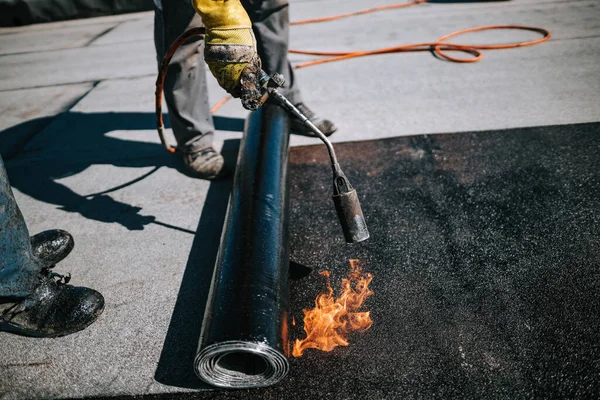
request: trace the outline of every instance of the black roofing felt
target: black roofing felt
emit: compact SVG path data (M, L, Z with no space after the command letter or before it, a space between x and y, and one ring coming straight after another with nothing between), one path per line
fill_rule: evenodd
M372 237L360 245L345 244L331 200L331 174L324 146L297 147L291 150L290 188L291 192L291 260L313 270L307 275L291 282L291 305L296 322L302 320L302 308L312 306L316 294L324 288L324 278L317 272L330 269L335 288L348 271L348 259L357 259L374 277L371 287L376 292L365 304L375 322L370 330L352 334L349 347L339 347L330 353L308 350L303 357L291 360L291 373L277 386L263 389L157 396L216 399L388 399L595 398L600 390L600 123L407 137L335 145L342 167L357 190ZM302 334L300 323L291 329L292 339ZM296 276L307 270L296 266Z

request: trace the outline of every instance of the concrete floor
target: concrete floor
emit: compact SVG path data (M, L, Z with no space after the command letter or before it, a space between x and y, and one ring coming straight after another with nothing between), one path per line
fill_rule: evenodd
M58 227L72 232L77 243L74 252L57 267L58 272L72 272L74 284L88 285L104 293L108 306L99 321L83 332L60 339L36 340L0 333L0 398L11 399L125 395L178 392L191 389L158 383L155 374L188 259L204 255L191 251L195 240L219 240L218 220L211 226L199 226L201 214L222 209L227 196L216 196L217 202L204 204L211 184L180 174L181 165L161 148L153 126L153 99L156 64L152 38L153 13L142 13L0 30L0 143L16 198L32 233ZM551 41L535 47L486 52L483 61L473 64L455 64L438 60L428 53L392 54L322 65L297 71L306 102L320 114L334 120L341 129L331 139L340 142L429 133L459 132L600 121L600 7L596 0L527 0L483 3L433 3L328 23L294 27L291 32L293 48L337 51L367 49L432 40L458 29L491 24L521 24L545 27L554 33ZM291 5L292 20L335 14L364 8L366 3L356 0L299 0ZM479 43L525 40L537 37L534 33L501 31L465 36L464 42ZM217 113L223 124L247 115L237 102L230 102ZM228 162L234 162L231 139L239 139L241 132L219 131L215 143L220 148L225 144ZM213 104L225 95L211 79L210 97ZM147 175L134 184L103 195L94 195ZM292 145L313 144L315 140L294 136ZM392 0L380 0L376 4L394 4ZM306 58L291 55L293 62Z

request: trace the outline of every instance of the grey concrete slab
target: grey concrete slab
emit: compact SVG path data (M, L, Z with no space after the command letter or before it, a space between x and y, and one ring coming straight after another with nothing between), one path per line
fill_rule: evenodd
M359 49L374 49L433 40L460 29L491 24L520 24L545 27L553 32L552 41L533 47L485 52L483 61L473 64L455 64L438 60L426 53L383 55L328 64L302 69L297 72L307 102L321 114L333 119L340 125L340 133L333 136L333 140L359 140L369 137L394 136L404 134L486 129L596 121L600 119L600 110L597 106L600 70L596 61L600 56L600 8L596 2L532 2L512 7L510 3L476 4L426 4L427 11L418 11L421 6L364 16L364 26L359 29L350 20L295 27L292 31L292 47L307 50L349 51ZM534 39L540 35L528 32L492 31L468 35L455 41L467 43L497 43ZM305 138L293 138L292 145L312 142ZM327 37L327 42L310 40L317 36ZM291 55L296 60L308 58ZM437 15L438 7L445 12Z
M154 23L153 12L138 19L128 21L124 21L101 37L89 44L92 45L109 45L117 43L142 41L154 38L153 37L153 29Z
M8 57L0 57L0 90L5 90L57 85L69 83L91 82L117 78L145 76L156 74L157 69L153 41L149 40L140 42L119 44L111 46L91 46L73 49L12 55Z
M154 95L154 77L121 79L100 82L84 99L71 108L69 113L64 115L29 142L26 151L33 156L42 158L46 155L75 151L81 153L94 152L109 152L119 147L101 146L98 141L105 138L95 138L93 132L103 129L105 134L111 138L134 140L141 142L158 143L158 137L153 130L155 126L153 113Z
M389 55L353 60L347 64L335 63L299 71L298 75L312 107L338 123L341 131L331 138L335 141L359 140L369 137L388 137L408 134L490 129L596 121L600 120L600 110L597 106L600 86L598 61L600 37L570 41L555 41L531 48L489 53L480 63L468 65L439 62L424 54ZM304 138L294 138L293 144L309 142ZM367 85L363 77L371 77L376 70L377 79L370 79ZM338 90L328 87L328 82L335 86ZM334 82L343 82L342 88Z
M594 0L584 0L575 2L562 1L558 2L516 2L432 4L424 4L402 9L376 12L371 14L324 23L301 25L292 27L292 48L339 51L358 50L367 50L413 43L431 42L444 35L463 29L487 25L515 24L542 27L552 31L554 41L581 37L598 36L599 29L600 6ZM516 40L536 39L540 36L534 33L502 31L476 32L449 41L463 43L501 43ZM319 16L321 12L309 11L304 6L292 8L295 20ZM315 37L327 38L315 42Z
M43 88L3 91L0 100L0 113L2 117L0 120L0 129L1 131L32 119L57 114L72 105L74 101L80 98L92 88L92 84L73 84Z
M33 30L0 34L0 57L9 54L24 53L75 48L84 46L91 42L96 38L118 25L117 21L108 21L104 23L78 26L66 26L61 29Z
M117 161L124 157L123 146L127 144L129 153L126 157L136 159L163 155L167 152L162 147L155 128L154 95L155 77L108 80L100 83L66 113L61 115L27 143L23 153L12 161L12 165L51 164L67 160L76 163L80 160L99 162ZM215 147L220 148L225 140L240 138L244 118L247 112L236 102L227 105L233 110L226 116L220 114L215 116L215 125L218 130L215 135ZM225 94L212 77L209 91L215 102ZM167 132L171 142L175 144L174 138ZM235 118L231 114L238 114ZM169 118L165 116L167 124Z
M92 83L65 85L43 88L4 91L0 97L0 143L0 151L5 159L13 156L24 147L29 140L51 122L54 116L68 109L92 88Z
M91 18L87 18L75 20L50 22L51 23L42 23L16 27L4 27L0 28L0 34L20 32L43 31L50 31L48 30L71 28L77 26L91 26L96 24L113 23L118 23L125 21L133 20L146 17L148 15L152 14L152 12L139 12L137 13L132 13L109 16Z
M360 24L362 17L366 22L375 15L387 14L398 17L399 21L406 16L421 15L429 15L432 24L437 22L438 17L446 18L448 14L476 14L517 9L522 9L526 11L544 12L558 4L566 5L585 2L593 2L593 0L580 0L573 2L566 0L525 0L513 1L507 0L503 1L493 0L488 1L470 0L433 0L414 6L404 7L394 10L390 10L344 19L337 21L351 21L355 24ZM405 3L392 0L380 0L367 5L354 1L342 2L338 0L297 0L292 2L290 9L292 22L302 19L315 18L354 12L368 8ZM326 24L337 22L326 22Z

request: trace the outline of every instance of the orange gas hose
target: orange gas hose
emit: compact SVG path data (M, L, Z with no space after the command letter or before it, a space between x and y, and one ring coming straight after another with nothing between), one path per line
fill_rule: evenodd
M478 50L493 50L515 48L535 45L543 42L549 40L551 35L549 31L542 28L518 25L494 25L488 26L477 27L460 30L444 36L433 42L429 42L384 48L370 51L338 52L322 52L295 50L289 50L290 53L307 55L328 56L324 58L305 62L295 65L293 69L297 69L320 64L348 59L373 55L403 52L432 51L439 56L449 61L461 63L469 63L476 62L482 59L484 55ZM541 33L544 37L534 40L522 42L493 45L475 45L448 43L444 40L468 33L489 30L499 30L501 29L509 29L526 30ZM460 58L449 56L445 51L458 51L470 54L475 57L470 58Z
M174 41L169 48L163 58L156 83L155 98L155 102L156 120L157 128L161 142L168 152L176 152L177 148L169 145L164 134L164 126L162 114L162 95L164 86L164 82L169 63L172 57L179 47L188 40L193 37L205 34L205 27L200 27L198 28L193 28L185 32Z
M314 60L299 63L292 67L297 69L332 62L374 55L407 52L429 51L446 60L459 63L472 63L480 61L483 57L481 50L495 50L515 48L535 45L550 40L551 32L542 28L518 25L491 25L464 29L443 36L433 42L427 42L389 47L375 50L346 52L310 51L289 49L289 53L325 57ZM542 37L534 40L521 42L490 45L475 45L445 42L447 40L467 33L501 29L524 30L540 33ZM193 36L204 33L204 28L194 28L184 34L172 45L164 59L157 82L156 102L157 110L157 125L162 142L168 150L174 152L175 148L167 145L164 136L164 128L162 124L162 112L160 108L162 103L162 86L168 63L173 54L182 43ZM427 2L427 0L416 0L411 2L370 8L354 12L312 19L308 19L292 22L291 25L300 25L325 22L381 11L403 8ZM229 101L233 97L227 96L214 105L210 111L214 113ZM446 53L456 51L471 55L471 58L460 58L451 56Z
M354 16L362 15L370 13L379 11L396 9L403 8L415 5L422 3L427 2L427 0L417 0L407 3L402 3L398 4L390 5L379 6L375 7L354 12L312 19L308 19L292 22L291 21L290 25L299 25L332 21Z

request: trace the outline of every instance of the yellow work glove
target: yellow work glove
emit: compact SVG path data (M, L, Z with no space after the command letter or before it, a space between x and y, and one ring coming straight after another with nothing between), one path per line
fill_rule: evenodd
M239 0L192 0L192 5L201 17L206 30L204 56L210 70L217 80L221 87L234 97L240 98L244 107L251 110L259 108L261 95L258 82L259 72L261 65L256 48L256 40L252 31L251 21Z

